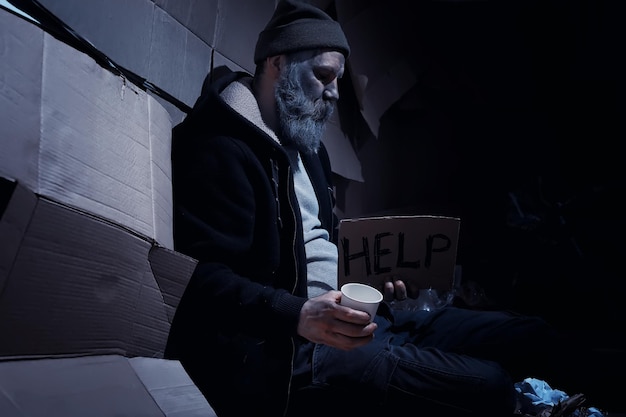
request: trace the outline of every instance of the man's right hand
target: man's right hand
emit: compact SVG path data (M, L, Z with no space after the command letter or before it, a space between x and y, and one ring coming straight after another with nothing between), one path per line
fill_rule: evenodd
M368 313L346 307L339 304L342 292L334 290L310 299L303 305L297 330L299 335L315 343L323 344L343 350L350 350L368 343L373 339L377 324L371 321Z

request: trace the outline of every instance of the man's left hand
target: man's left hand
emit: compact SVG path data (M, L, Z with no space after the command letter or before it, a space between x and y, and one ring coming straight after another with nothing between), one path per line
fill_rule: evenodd
M383 290L384 298L385 301L391 301L395 300L400 301L407 299L407 289L405 283L401 280L393 277L390 281L385 282Z

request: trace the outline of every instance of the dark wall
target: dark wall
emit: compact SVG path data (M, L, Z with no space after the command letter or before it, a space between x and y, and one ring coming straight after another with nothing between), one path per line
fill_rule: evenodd
M363 165L364 184L350 184L346 193L361 199L363 213L394 212L461 216L461 236L459 255L465 281L477 281L486 292L489 303L544 315L570 327L585 324L587 334L615 341L626 316L619 289L625 280L620 258L625 251L624 235L625 145L624 64L620 61L626 32L621 22L626 6L616 1L560 1L476 2L417 2L414 24L406 28L406 39L416 40L407 51L419 79L415 87L383 116L378 139L358 131L358 153Z

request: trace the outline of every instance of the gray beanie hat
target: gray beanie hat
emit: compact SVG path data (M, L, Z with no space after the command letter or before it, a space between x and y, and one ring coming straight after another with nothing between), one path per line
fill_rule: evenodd
M327 48L342 52L346 57L350 54L350 49L344 33L340 25L322 10L310 4L294 0L281 0L277 6L272 17L263 31L259 34L254 55L254 60L257 64L267 57L309 49Z

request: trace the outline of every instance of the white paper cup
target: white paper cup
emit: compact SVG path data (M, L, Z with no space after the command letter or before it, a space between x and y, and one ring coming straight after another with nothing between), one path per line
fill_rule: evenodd
M371 318L373 319L376 313L379 304L383 299L382 293L375 288L369 285L358 283L346 283L341 288L342 295L340 304L351 308L369 313Z

